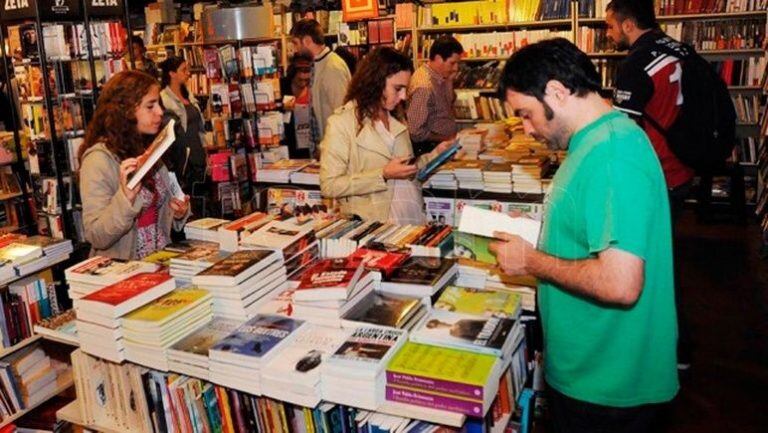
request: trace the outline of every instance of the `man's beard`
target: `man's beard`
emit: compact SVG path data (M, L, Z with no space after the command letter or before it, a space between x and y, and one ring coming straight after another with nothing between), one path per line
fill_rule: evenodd
M615 46L617 51L625 51L630 49L630 45L628 37L624 34L622 33L620 36L618 41L615 41Z
M550 150L567 150L572 133L568 129L560 120L555 118L554 112L547 102L542 101L545 113L545 118L547 119L550 132L547 137L536 133L532 134L534 138L545 143Z

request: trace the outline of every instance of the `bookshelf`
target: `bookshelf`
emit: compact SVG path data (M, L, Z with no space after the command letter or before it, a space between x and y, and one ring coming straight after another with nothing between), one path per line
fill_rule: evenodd
M56 389L48 395L29 406L23 410L16 413L4 419L0 423L0 428L5 426L24 416L49 400L53 397L66 391L74 385L72 374L72 372L70 372L57 379L58 385Z

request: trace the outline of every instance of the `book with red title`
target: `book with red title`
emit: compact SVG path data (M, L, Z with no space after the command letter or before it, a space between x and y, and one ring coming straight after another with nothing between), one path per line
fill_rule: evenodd
M363 270L362 260L351 258L342 258L340 259L326 259L318 261L314 266L303 275L300 283L294 294L294 301L315 301L338 300L346 300L354 288Z
M408 258L408 254L402 253L376 250L364 248L358 248L349 258L359 259L363 261L363 266L369 270L380 271L385 275L389 275L403 263Z
M84 313L115 319L152 301L174 290L175 283L172 277L166 272L156 272L154 273L141 273L106 287L88 295L77 302L78 318Z

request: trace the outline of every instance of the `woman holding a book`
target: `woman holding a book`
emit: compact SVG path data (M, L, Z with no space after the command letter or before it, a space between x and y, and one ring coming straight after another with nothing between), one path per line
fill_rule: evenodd
M423 201L420 184L413 180L418 170L439 154L450 147L451 142L441 143L430 153L413 160L412 146L407 128L403 122L403 106L413 69L412 62L408 57L390 47L380 47L368 54L360 63L349 85L345 99L346 103L329 118L321 145L320 184L323 196L340 200L342 212L357 215L366 220L386 221L398 224L424 224Z
M102 89L93 118L88 126L80 154L81 167L79 171L85 239L92 244L92 254L121 259L140 259L168 244L172 227L181 230L189 215L189 196L179 199L173 197L173 185L166 167L162 162L157 162L133 189L128 186L132 173L139 169L146 149L162 125L163 110L160 105L160 87L154 78L141 71L122 71L111 78Z

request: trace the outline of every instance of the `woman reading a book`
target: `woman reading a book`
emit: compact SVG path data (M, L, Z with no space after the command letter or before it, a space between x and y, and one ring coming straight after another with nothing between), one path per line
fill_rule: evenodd
M154 78L141 71L122 71L111 78L103 88L93 117L88 126L80 154L81 167L79 174L85 239L92 244L91 254L121 259L140 259L169 243L171 227L181 230L189 214L189 197L180 200L172 196L172 186L168 171L162 162L158 162L133 189L128 187L130 176L140 165L140 157L161 128L163 112L159 101L160 87Z
M193 95L189 93L186 83L190 76L188 64L182 57L171 57L160 63L162 90L160 94L165 116L176 120L176 139L166 155L165 161L169 170L175 172L183 190L187 193L192 194L194 185L205 182L206 168L206 152L204 148L205 138L204 120L197 101Z
M423 202L420 185L412 179L418 170L441 152L450 147L450 142L441 143L430 153L413 160L413 149L407 129L403 122L403 104L413 69L411 59L391 47L381 47L372 51L361 61L349 85L345 99L346 103L329 118L320 147L321 153L320 185L323 196L340 200L342 212L358 215L366 220L388 221L399 224L424 224Z

